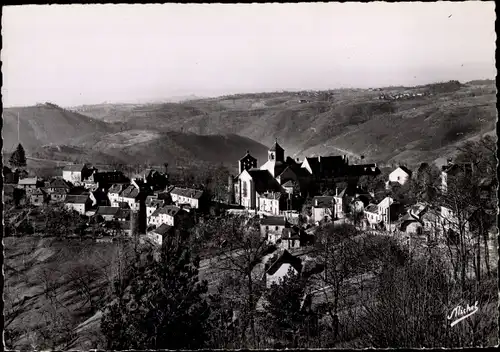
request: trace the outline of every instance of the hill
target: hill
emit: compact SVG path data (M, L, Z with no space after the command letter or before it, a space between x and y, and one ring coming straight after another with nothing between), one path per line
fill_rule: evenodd
M75 112L70 111L49 103L29 107L7 108L3 110L3 132L4 152L12 152L17 145L18 141L18 115L19 121L20 140L28 154L41 146L52 144L56 145L69 143L77 137L93 135L97 133L109 133L117 130L117 127Z
M450 153L459 144L466 140L495 130L496 118L496 88L493 81L479 80L463 84L456 81L435 83L416 87L390 87L374 89L340 89L321 92L287 92L244 94L184 102L113 107L114 111L122 110L119 119L127 129L154 129L161 132L170 131L181 131L199 134L236 134L250 138L268 146L277 138L286 149L288 154L301 157L313 154L350 154L356 156L364 155L366 160L380 162L405 161L409 163L424 161L433 161ZM103 109L96 108L87 112L89 116L113 121L113 114L107 115Z
M210 164L222 163L236 170L237 161L245 154L246 150L251 150L252 154L261 159L267 156L267 147L248 138L232 134L224 135L201 135L173 131L167 132L159 132L152 130L130 130L126 131L101 135L97 142L94 136L83 137L75 140L73 145L47 146L39 149L35 154L39 158L59 160L70 160L74 162L91 161L95 164L110 164L114 163L131 164L141 164L162 165L166 162L173 166L201 166L205 163Z

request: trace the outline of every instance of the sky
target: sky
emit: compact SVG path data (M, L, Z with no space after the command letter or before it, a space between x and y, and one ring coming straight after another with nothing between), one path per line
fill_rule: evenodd
M351 87L363 88L402 85L410 86L454 79L464 82L475 79L495 79L495 2L470 2L390 3L379 2L361 3L241 4L90 5L40 5L8 6L3 8L2 25L3 48L1 53L3 81L2 93L4 106L32 105L48 101L64 106L109 102L135 102L190 95L207 96L252 92Z

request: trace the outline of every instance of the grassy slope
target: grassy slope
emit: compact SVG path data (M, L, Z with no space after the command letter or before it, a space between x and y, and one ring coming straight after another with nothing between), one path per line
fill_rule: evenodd
M93 135L97 133L108 133L114 131L115 127L96 119L60 108L47 105L17 108L6 108L3 112L3 129L2 134L4 141L4 152L11 152L17 145L17 117L19 112L20 130L20 139L25 149L28 153L43 145L50 144L64 144L69 142L78 137L86 135Z
M344 89L332 91L334 97L328 101L318 96L308 96L304 93L289 93L249 94L192 101L179 104L154 104L130 107L121 119L130 128L154 128L160 131L181 130L201 134L237 133L269 146L277 137L290 155L331 154L346 153L365 156L372 161L392 161L403 160L409 162L434 160L450 152L456 144L475 136L494 130L496 121L496 95L494 81L475 81L459 86L436 86L430 85L411 88L399 87L385 88L380 91L356 89ZM379 95L412 92L433 92L431 96L419 97L408 100L385 101L376 99ZM107 119L98 108L91 115ZM308 103L299 103L299 99L308 99Z

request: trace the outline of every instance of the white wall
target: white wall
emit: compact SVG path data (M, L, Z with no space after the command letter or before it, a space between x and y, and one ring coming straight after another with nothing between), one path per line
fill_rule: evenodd
M403 170L400 168L398 168L389 174L389 181L392 182L397 182L403 185L408 181L409 177L407 173Z

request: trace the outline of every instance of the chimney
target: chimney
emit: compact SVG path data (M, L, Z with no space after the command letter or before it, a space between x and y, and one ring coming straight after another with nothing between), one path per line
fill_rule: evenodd
M315 199L315 206L318 206L318 199Z
M318 162L321 162L321 156L318 156Z
M336 186L335 191L335 195L338 196L338 189Z

